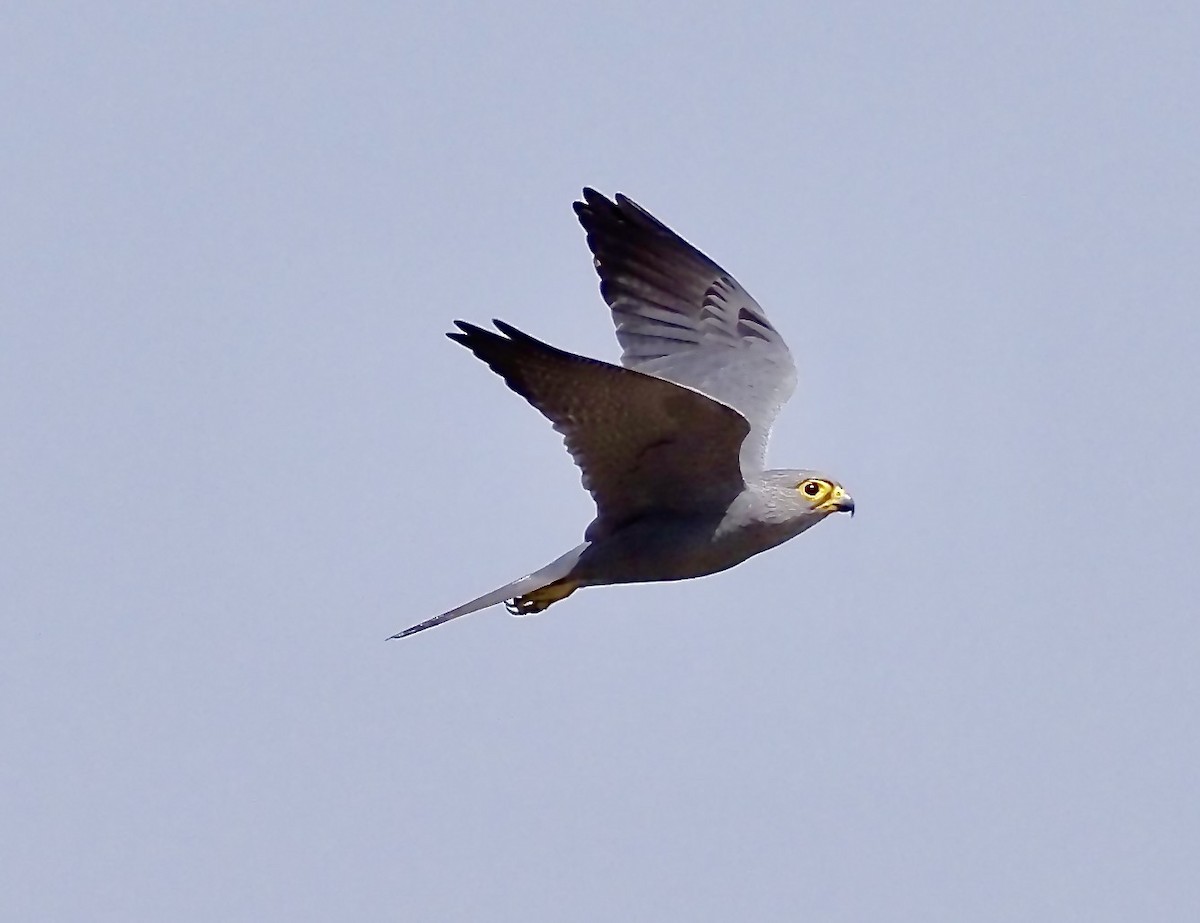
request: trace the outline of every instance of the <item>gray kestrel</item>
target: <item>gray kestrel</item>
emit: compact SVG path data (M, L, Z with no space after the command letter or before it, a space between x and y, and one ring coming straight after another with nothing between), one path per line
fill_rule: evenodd
M854 500L835 479L807 469L764 469L767 441L773 420L796 386L796 370L790 351L761 308L729 274L631 200L618 193L613 202L590 188L573 207L584 230L623 352L619 366L568 353L548 345L503 322L494 321L498 333L459 320L449 337L467 347L553 423L582 474L583 485L595 500L596 514L579 545L535 572L392 636L401 638L501 602L517 615L537 613L582 587L693 578L722 571L794 537L836 512L854 512Z

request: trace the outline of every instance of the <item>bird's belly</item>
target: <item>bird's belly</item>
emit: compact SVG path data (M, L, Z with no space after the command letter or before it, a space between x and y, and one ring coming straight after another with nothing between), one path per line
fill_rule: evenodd
M791 536L758 535L743 529L734 533L718 534L719 518L656 518L639 521L595 541L582 556L572 575L591 585L681 580L711 574L727 569Z

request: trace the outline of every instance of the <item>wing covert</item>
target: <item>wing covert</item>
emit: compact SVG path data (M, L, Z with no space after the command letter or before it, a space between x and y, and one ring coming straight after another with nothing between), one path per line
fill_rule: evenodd
M598 517L607 526L615 526L651 511L692 512L723 511L744 488L738 452L750 426L741 414L697 391L654 376L565 352L542 342L499 320L494 323L503 335L457 320L461 332L446 335L468 348L553 423L582 473L583 484L596 501Z

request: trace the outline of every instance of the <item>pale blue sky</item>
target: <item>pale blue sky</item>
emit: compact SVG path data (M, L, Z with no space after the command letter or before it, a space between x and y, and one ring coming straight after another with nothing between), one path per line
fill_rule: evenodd
M0 892L11 920L864 921L1195 921L1200 903L1200 487L1200 320L1200 13L1194 4L409 4L140 4L11 6L0 29L0 313L0 565L4 634L0 649ZM801 361L802 388L777 425L773 462L830 470L856 495L858 509L726 574L687 583L583 591L535 620L491 610L397 643L384 637L538 566L577 542L591 508L556 434L480 363L441 336L453 319L503 318L560 346L609 360L619 354L570 203L583 184L632 196L729 269L762 303Z

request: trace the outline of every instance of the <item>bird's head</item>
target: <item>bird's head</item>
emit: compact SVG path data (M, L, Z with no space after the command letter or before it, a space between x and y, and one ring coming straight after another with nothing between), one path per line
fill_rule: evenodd
M772 505L788 519L818 520L832 513L843 512L854 514L855 502L849 493L837 480L819 472L803 469L764 471L763 479L767 486Z
M803 502L807 503L811 512L825 514L837 512L848 512L853 517L855 510L855 502L849 493L835 480L815 472L803 471L794 488L801 498Z

